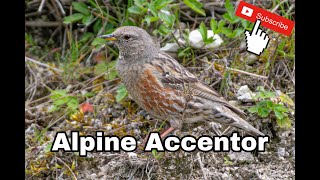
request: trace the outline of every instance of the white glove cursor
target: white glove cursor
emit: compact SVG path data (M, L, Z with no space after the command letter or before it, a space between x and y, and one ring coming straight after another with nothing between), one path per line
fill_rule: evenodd
M260 20L256 20L254 27L252 32L250 34L247 30L245 31L247 46L247 51L248 51L257 55L260 55L267 46L269 41L269 38L267 34L259 28L259 26L261 22Z

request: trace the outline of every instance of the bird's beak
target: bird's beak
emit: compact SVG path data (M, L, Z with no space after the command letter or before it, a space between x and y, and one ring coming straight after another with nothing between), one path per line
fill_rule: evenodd
M98 37L101 38L111 41L117 40L116 39L113 34L109 34L105 35L102 35Z

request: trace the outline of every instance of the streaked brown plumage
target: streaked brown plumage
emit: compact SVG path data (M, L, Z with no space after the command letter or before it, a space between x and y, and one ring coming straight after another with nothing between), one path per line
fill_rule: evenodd
M202 121L213 121L243 129L252 135L264 135L244 120L246 115L238 108L230 104L214 90L201 81L176 61L176 60L160 50L155 44L150 35L144 30L138 27L126 26L117 29L113 34L101 36L113 40L118 48L120 53L118 62L116 66L120 76L129 93L138 105L139 105L152 115L162 120L168 120L172 128L163 134L164 136L174 129L180 129L184 123L190 123Z

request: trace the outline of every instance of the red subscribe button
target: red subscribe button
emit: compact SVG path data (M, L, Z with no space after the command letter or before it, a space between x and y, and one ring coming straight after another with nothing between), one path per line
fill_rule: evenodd
M281 16L275 14L263 9L257 7L248 3L241 1L238 6L238 7L236 11L236 16L243 18L252 22L254 22L258 19L261 20L261 25L272 30L283 34L289 37L294 27L294 21L292 21Z

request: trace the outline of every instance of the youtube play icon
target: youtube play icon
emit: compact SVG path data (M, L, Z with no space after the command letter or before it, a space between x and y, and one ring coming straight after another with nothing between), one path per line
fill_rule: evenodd
M243 6L241 13L242 14L246 16L251 17L253 12L253 9L249 8L245 6Z

